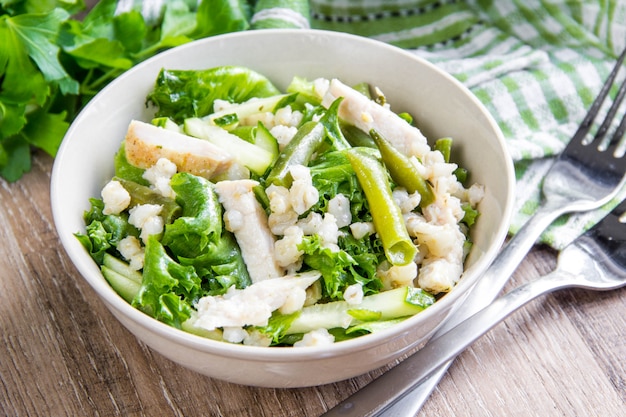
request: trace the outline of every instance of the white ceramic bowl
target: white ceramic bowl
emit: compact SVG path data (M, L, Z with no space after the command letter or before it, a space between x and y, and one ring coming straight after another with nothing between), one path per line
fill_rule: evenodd
M240 384L274 387L303 387L335 382L368 372L394 360L426 340L460 302L494 257L505 238L512 209L514 189L514 172L500 130L480 102L458 82L429 63L405 51L373 40L335 32L279 29L243 32L208 38L167 51L133 68L114 81L93 99L72 124L55 159L51 184L51 201L55 224L63 246L78 270L118 320L147 345L175 362L209 376ZM368 82L380 87L395 111L408 111L416 117L424 134L430 138L453 136L464 166L471 170L472 180L486 185L486 195L479 208L482 213L473 231L474 246L467 260L465 275L451 292L425 311L385 331L322 347L288 348L267 348L236 345L205 339L170 327L144 314L127 303L108 285L95 264L73 234L84 230L82 214L89 206L88 197L99 196L100 190L113 174L113 159L131 119L149 120L152 116L144 103L160 69L203 69L222 65L243 65L268 76L279 88L284 89L293 76L338 78L347 83Z

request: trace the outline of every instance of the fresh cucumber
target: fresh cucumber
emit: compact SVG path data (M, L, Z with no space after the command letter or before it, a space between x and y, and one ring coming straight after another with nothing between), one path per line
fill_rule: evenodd
M277 157L279 152L279 147L277 139L273 136L271 132L262 124L264 123L259 122L255 130L254 135L254 144L259 147L266 150L274 155L274 157Z
M337 301L323 304L316 304L303 308L299 316L295 318L285 333L286 334L306 333L310 331L322 328L330 329L333 328L347 328L355 320L348 313L350 306L346 301Z
M142 274L138 271L131 268L129 264L120 259L117 258L109 253L105 253L103 259L103 265L126 278L131 280L139 284L143 283L142 282Z
M194 326L195 319L192 317L185 321L181 325L181 329L189 333L199 336L215 340L223 340L222 333L221 329L209 330Z
M173 120L167 117L160 117L152 119L151 123L155 126L174 131L182 134L182 130L180 126L176 124Z
M274 161L275 155L259 146L254 145L227 131L219 127L210 124L199 118L190 118L185 120L184 125L184 130L188 135L207 140L231 154L240 163L245 166L257 175L263 175Z
M381 320L388 320L413 315L420 312L433 303L435 298L431 295L418 288L406 287L402 287L386 291L371 295L363 298L363 302L355 307L358 309L377 311L381 312Z
M403 287L364 297L362 303L353 306L344 301L339 301L315 305L303 308L301 314L293 321L286 334L304 333L321 328L331 329L336 328L347 328L360 322L350 314L351 310L361 312L357 316L363 316L363 310L379 313L375 315L382 321L390 320L417 314L433 303L435 298L418 288Z
M132 279L129 278L102 264L101 269L103 275L111 287L125 300L130 303L139 291L141 284Z

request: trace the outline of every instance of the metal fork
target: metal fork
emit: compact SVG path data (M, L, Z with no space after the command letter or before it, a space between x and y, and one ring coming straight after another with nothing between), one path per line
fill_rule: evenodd
M567 213L588 211L599 208L616 196L625 184L626 161L623 156L614 153L626 130L626 114L622 119L606 147L600 147L626 93L626 80L622 83L604 120L591 141L587 141L587 136L600 109L617 77L626 56L626 48L620 55L608 78L573 137L546 174L542 189L542 201L536 212L508 242L474 287L464 303L436 332L432 339L437 338L488 305L495 299L519 264L545 229L560 216ZM426 380L420 384L403 371L403 367L408 366L411 356L361 390L349 397L327 412L323 416L378 416L404 397L395 410L390 410L389 416L413 416L421 407L451 364L453 359L444 364Z
M495 301L441 336L430 341L407 362L402 364L401 372L416 381L422 380L448 360L459 354L467 347L515 311L539 296L559 289L574 287L596 290L610 290L626 286L626 226L624 216L626 209L626 201L624 201L599 223L568 246L559 254L557 268L552 272L534 281L518 287ZM367 416L366 412L356 404L358 415Z

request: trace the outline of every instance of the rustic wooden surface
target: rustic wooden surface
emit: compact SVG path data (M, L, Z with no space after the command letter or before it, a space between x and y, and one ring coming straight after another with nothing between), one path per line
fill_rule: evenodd
M343 382L307 389L268 389L234 385L205 377L176 365L144 345L117 322L74 268L59 243L52 220L49 199L49 186L52 158L37 153L32 171L17 183L0 182L0 362L0 415L17 416L299 416L317 416L381 374L384 369ZM626 416L626 289L603 293L575 290L560 291L533 302L490 332L460 357L418 415L422 416ZM551 270L555 263L555 254L546 248L535 248L516 273L509 287L534 278Z

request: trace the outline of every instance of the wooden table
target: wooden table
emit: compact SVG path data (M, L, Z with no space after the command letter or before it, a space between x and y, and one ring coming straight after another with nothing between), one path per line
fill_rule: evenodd
M211 379L176 365L141 343L112 316L77 272L61 247L52 220L49 199L49 186L52 158L36 153L32 171L15 184L0 180L0 330L0 415L21 416L317 416L381 374L384 368L350 380L324 386L301 389L271 389L239 386ZM562 291L533 302L494 329L460 357L418 415L423 416L626 416L626 289L603 293L572 290ZM516 285L548 272L555 266L555 253L545 248L535 248L516 273L510 285Z

